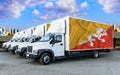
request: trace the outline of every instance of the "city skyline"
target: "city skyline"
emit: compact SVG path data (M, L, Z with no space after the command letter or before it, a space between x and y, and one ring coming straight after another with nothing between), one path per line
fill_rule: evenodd
M120 13L120 0L23 0L25 1L19 0L0 0L0 25L6 28L16 28L21 30L29 28L35 26L45 23L49 23L54 20L60 18L67 16L71 16L80 18L95 21L110 24L115 24L120 26L120 19L119 21Z

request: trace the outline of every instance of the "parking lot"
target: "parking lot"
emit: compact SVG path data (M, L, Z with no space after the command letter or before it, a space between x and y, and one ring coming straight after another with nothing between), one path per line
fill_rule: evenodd
M119 51L115 51L108 53L102 53L100 54L100 58L96 59L89 57L82 57L63 59L57 60L54 62L48 65L40 65L39 62L33 60L25 59L19 56L14 55L8 52L0 52L0 75L119 75L120 73L120 51L118 50Z

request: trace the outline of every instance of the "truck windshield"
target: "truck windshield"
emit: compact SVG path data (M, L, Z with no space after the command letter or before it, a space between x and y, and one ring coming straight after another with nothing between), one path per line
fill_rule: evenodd
M37 37L33 36L29 39L28 43L29 42L33 42L33 40Z
M54 34L47 34L47 35L41 38L40 42L46 42L53 38L54 38Z
M24 37L23 42L28 42L29 40L29 38L25 38Z
M23 42L24 40L23 41L24 38L20 39L18 39L17 42Z
M12 39L8 42L14 42L15 40L16 39Z
M42 38L39 36L33 36L28 40L30 41L27 41L32 43L40 40Z

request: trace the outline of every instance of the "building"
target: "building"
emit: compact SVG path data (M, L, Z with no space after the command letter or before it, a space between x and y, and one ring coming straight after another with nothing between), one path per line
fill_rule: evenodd
M114 31L116 32L120 32L120 26L114 25Z
M3 30L0 35L3 36L13 36L16 32L20 32L19 31L18 29L9 29L7 30ZM3 33L3 31L4 31L4 32Z
M2 46L2 42L3 43L10 40L11 38L12 40L12 38L16 32L20 32L19 31L18 29L7 29L9 30L5 29L5 27L0 26L0 48Z
M6 31L4 27L0 26L0 35L3 34L5 34Z

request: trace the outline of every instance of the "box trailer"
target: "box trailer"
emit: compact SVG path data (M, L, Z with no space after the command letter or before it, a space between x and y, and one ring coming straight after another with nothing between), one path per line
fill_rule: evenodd
M47 24L42 24L35 27L34 28L33 33L32 31L32 35L29 39L29 41L23 42L18 44L18 47L15 51L15 53L19 55L24 57L25 58L26 58L27 48L27 46L40 40L42 36L43 37L46 33L47 31L50 26L50 24L49 24L45 23Z
M110 25L97 22L90 21L76 18L70 17L65 17L51 22L51 25L47 32L46 36L42 37L40 41L33 44L29 46L28 47L27 53L27 57L33 59L39 59L40 63L45 65L50 63L53 59L65 57L78 56L86 54L91 54L94 56L92 57L98 58L99 56L99 52L106 52L111 50L109 49L113 49L113 26Z

